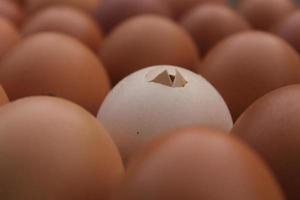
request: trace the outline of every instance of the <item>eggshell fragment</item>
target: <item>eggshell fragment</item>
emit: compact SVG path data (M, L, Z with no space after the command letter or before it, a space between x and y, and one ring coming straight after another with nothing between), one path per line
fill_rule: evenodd
M281 88L270 93L259 99L248 108L238 120L234 126L232 132L238 136L246 142L258 152L265 159L276 175L289 199L300 199L300 195L299 190L300 186L300 182L299 178L300 174L300 159L299 155L300 149L300 137L299 133L300 127L300 107L299 103L300 99L300 85L294 85Z
M210 51L199 68L199 73L205 77L208 81L212 83L221 94L227 103L235 121L240 115L249 106L257 99L275 89L292 84L300 83L300 58L296 51L287 43L278 37L267 33L254 31L247 32L236 34L224 40Z
M196 45L188 33L184 29L174 22L166 18L152 15L145 15L133 18L132 18L118 26L104 41L100 53L100 57L107 69L114 85L116 83L128 75L140 69L154 65L166 64L179 66L190 69L195 70L199 62L198 50Z
M115 145L101 124L91 115L83 109L76 105L67 101L51 97L30 97L7 104L0 109L0 150L1 154L0 159L1 166L0 171L0 185L1 189L0 198L7 200L31 200L44 199L67 200L90 200L95 199L108 200L113 190L118 183L123 172L123 168L120 156Z
M100 120L111 135L119 148L124 161L127 162L133 154L137 152L141 146L162 134L162 133L171 129L195 125L203 125L229 132L232 127L232 120L228 109L223 99L211 84L200 76L192 72L182 68L173 66L155 66L144 69L132 74L121 81L109 94L102 105L98 114L98 119Z
M110 89L110 85L108 77L102 64L95 54L89 49L77 40L63 34L53 33L40 33L26 39L5 57L0 64L0 82L6 91L11 100L15 100L27 96L43 95L56 96L68 99L82 106L92 113L96 114L103 100Z
M284 198L280 188L267 167L256 154L256 153L241 143L233 137L220 132L206 129L192 128L194 129L179 130L157 140L138 153L131 163L118 192L115 196L114 200L198 200L219 200L223 199L264 200L268 199L277 200L283 200Z
M67 34L76 38L80 40L94 51L98 52L100 45L102 41L102 34L96 22L90 16L83 12L77 9L69 7L63 6L53 6L39 12L27 21L22 28L22 32L24 36L26 36L41 32L53 31Z

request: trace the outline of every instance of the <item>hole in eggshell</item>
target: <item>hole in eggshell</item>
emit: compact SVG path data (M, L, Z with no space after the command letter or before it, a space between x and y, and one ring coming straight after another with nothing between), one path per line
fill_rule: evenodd
M175 88L180 87L184 87L187 83L187 82L184 78L177 69L175 75L171 74L166 70L163 71L157 74L151 79L148 81L151 82L158 83L166 86ZM153 73L152 71L151 73Z

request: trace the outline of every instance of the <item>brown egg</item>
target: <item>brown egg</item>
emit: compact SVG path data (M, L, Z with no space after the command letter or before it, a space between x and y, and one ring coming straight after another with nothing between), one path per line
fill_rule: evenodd
M197 48L192 39L185 30L174 22L166 18L152 15L145 15L130 19L119 26L104 40L101 50L100 55L103 62L111 76L112 80L114 84L131 73L142 68L155 65L161 65L165 64L170 65L174 65L191 69L196 69L199 60L198 55Z
M9 101L9 100L5 91L1 85L0 86L0 106L7 104Z
M275 89L288 85L296 83L300 83L300 61L299 56L296 51L292 48L284 41L277 37L267 33L252 31L237 34L226 39L210 51L199 68L199 73L205 77L210 82L214 85L224 98L231 112L235 121L245 109L258 98Z
M0 150L1 154L0 161L1 165L0 172L0 185L1 189L0 198L7 200L36 200L40 199L71 200L108 200L112 191L118 183L123 172L123 168L120 156L114 143L100 123L91 115L80 107L67 101L51 97L31 97L16 101L0 108Z
M200 5L183 16L181 23L186 29L193 37L202 53L206 54L210 49L223 39L233 34L250 29L249 24L240 16L233 10L226 6L220 5L206 4L208 5Z
M37 34L25 40L13 51L4 58L0 64L0 82L3 86L11 100L13 100L27 96L38 95L45 95L63 97L81 105L92 113L96 114L103 100L110 88L109 80L105 70L100 61L95 54L78 41L66 35L53 33Z
M299 10L295 12L286 17L286 18L275 27L274 26L273 32L281 37L291 44L300 54L300 11L300 10Z
M219 200L223 199L263 200L269 199L276 200L284 199L279 187L269 170L257 155L250 149L231 136L216 131L205 129L196 129L195 128L175 132L152 143L141 152L137 156L132 162L117 194L114 200L198 200Z
M6 20L6 19L0 17L0 60L2 59L4 55L14 48L20 41L21 39L17 29L16 28L11 22Z
M40 9L54 5L67 5L82 9L87 12L92 13L97 9L97 7L101 5L102 0L25 0L25 2L27 9L29 13L35 12Z
M153 14L165 16L170 17L171 13L168 6L160 0L103 0L102 4L99 8L96 13L96 17L103 28L105 32L109 32L112 29L117 25L129 18L135 16L143 14Z
M254 28L258 29L267 30L275 24L277 23L283 18L297 8L293 0L241 0L238 6L238 9L241 14L242 15L247 19Z
M22 10L19 5L11 0L0 0L0 16L5 18L9 20L13 23L18 26L20 26L24 18L24 15Z
M191 9L200 4L208 3L221 4L227 4L228 2L228 0L159 0L165 2L169 5L169 6L173 12L173 13L175 16L177 18L189 11Z
M300 107L299 103L300 99L300 85L293 85L291 86L283 87L268 94L258 100L246 110L236 123L232 131L233 133L237 135L259 152L272 168L279 180L289 199L300 199L300 192L299 194L300 182L299 178L300 174L300 159L299 155L300 149L300 137L299 133L300 127Z
M98 51L100 47L102 40L102 34L97 24L90 16L83 12L74 8L63 6L57 6L51 7L39 12L25 23L22 31L25 36L40 32L50 31L54 31L64 33L69 35L75 37L80 40L93 50Z

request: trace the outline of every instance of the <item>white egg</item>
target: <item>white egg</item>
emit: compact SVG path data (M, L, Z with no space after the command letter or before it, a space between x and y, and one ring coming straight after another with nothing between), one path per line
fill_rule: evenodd
M228 108L223 99L214 87L201 76L183 68L172 66L160 65L162 66L155 66L143 69L130 75L117 84L106 98L98 114L98 118L103 124L115 141L125 162L143 145L164 133L174 129L192 126L205 126L229 132L233 125L232 118Z

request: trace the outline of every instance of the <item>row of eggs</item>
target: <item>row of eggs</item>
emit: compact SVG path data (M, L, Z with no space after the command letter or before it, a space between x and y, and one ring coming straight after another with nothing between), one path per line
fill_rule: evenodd
M285 41L269 33L250 30L251 26L276 32L287 40L297 49L295 27L298 22L297 11L279 25L268 27L276 19L256 20L251 13L247 16L247 6L251 8L246 0L241 5L250 24L229 8L219 5L204 5L197 7L181 17L184 11L195 4L195 0L185 2L168 0L174 7L172 12L160 8L153 13L161 15L144 15L129 19L115 27L128 14L122 14L126 4L130 9L145 1L132 1L132 7L125 3L119 4L106 0L102 4L99 18L103 28L102 33L97 24L86 14L76 9L64 6L51 7L37 13L21 27L21 33L26 38L21 40L17 29L8 21L0 19L0 40L4 45L3 54L0 48L0 82L3 87L1 101L3 105L10 100L17 100L2 107L0 111L0 164L0 184L3 189L1 198L10 200L23 199L108 199L124 172L123 162L128 170L113 198L118 199L282 199L286 196L290 199L300 199L298 192L299 157L298 114L299 85L288 86L300 83L300 64L298 52ZM296 8L290 1L268 0L270 5L267 10L282 16ZM98 1L74 1L76 5L91 12ZM31 12L53 1L30 1L25 1ZM91 113L65 100L49 97L37 97L21 98L36 95L63 97L80 105ZM199 128L175 130L179 128L200 125L210 129ZM167 17L174 14L184 28ZM200 22L206 31L193 28ZM256 152L241 142L236 136L248 143ZM117 84L110 93L110 78L113 85ZM47 31L58 31L68 33L64 35ZM182 67L163 65L147 67L159 64L168 64ZM22 21L21 17L15 21L16 25ZM222 41L226 37L237 32L242 32L233 35ZM217 24L209 23L215 18ZM67 35L80 39L82 43ZM216 31L221 34L212 37ZM97 115L98 121L90 114ZM8 0L0 0L0 4ZM278 179L280 187L273 175Z

